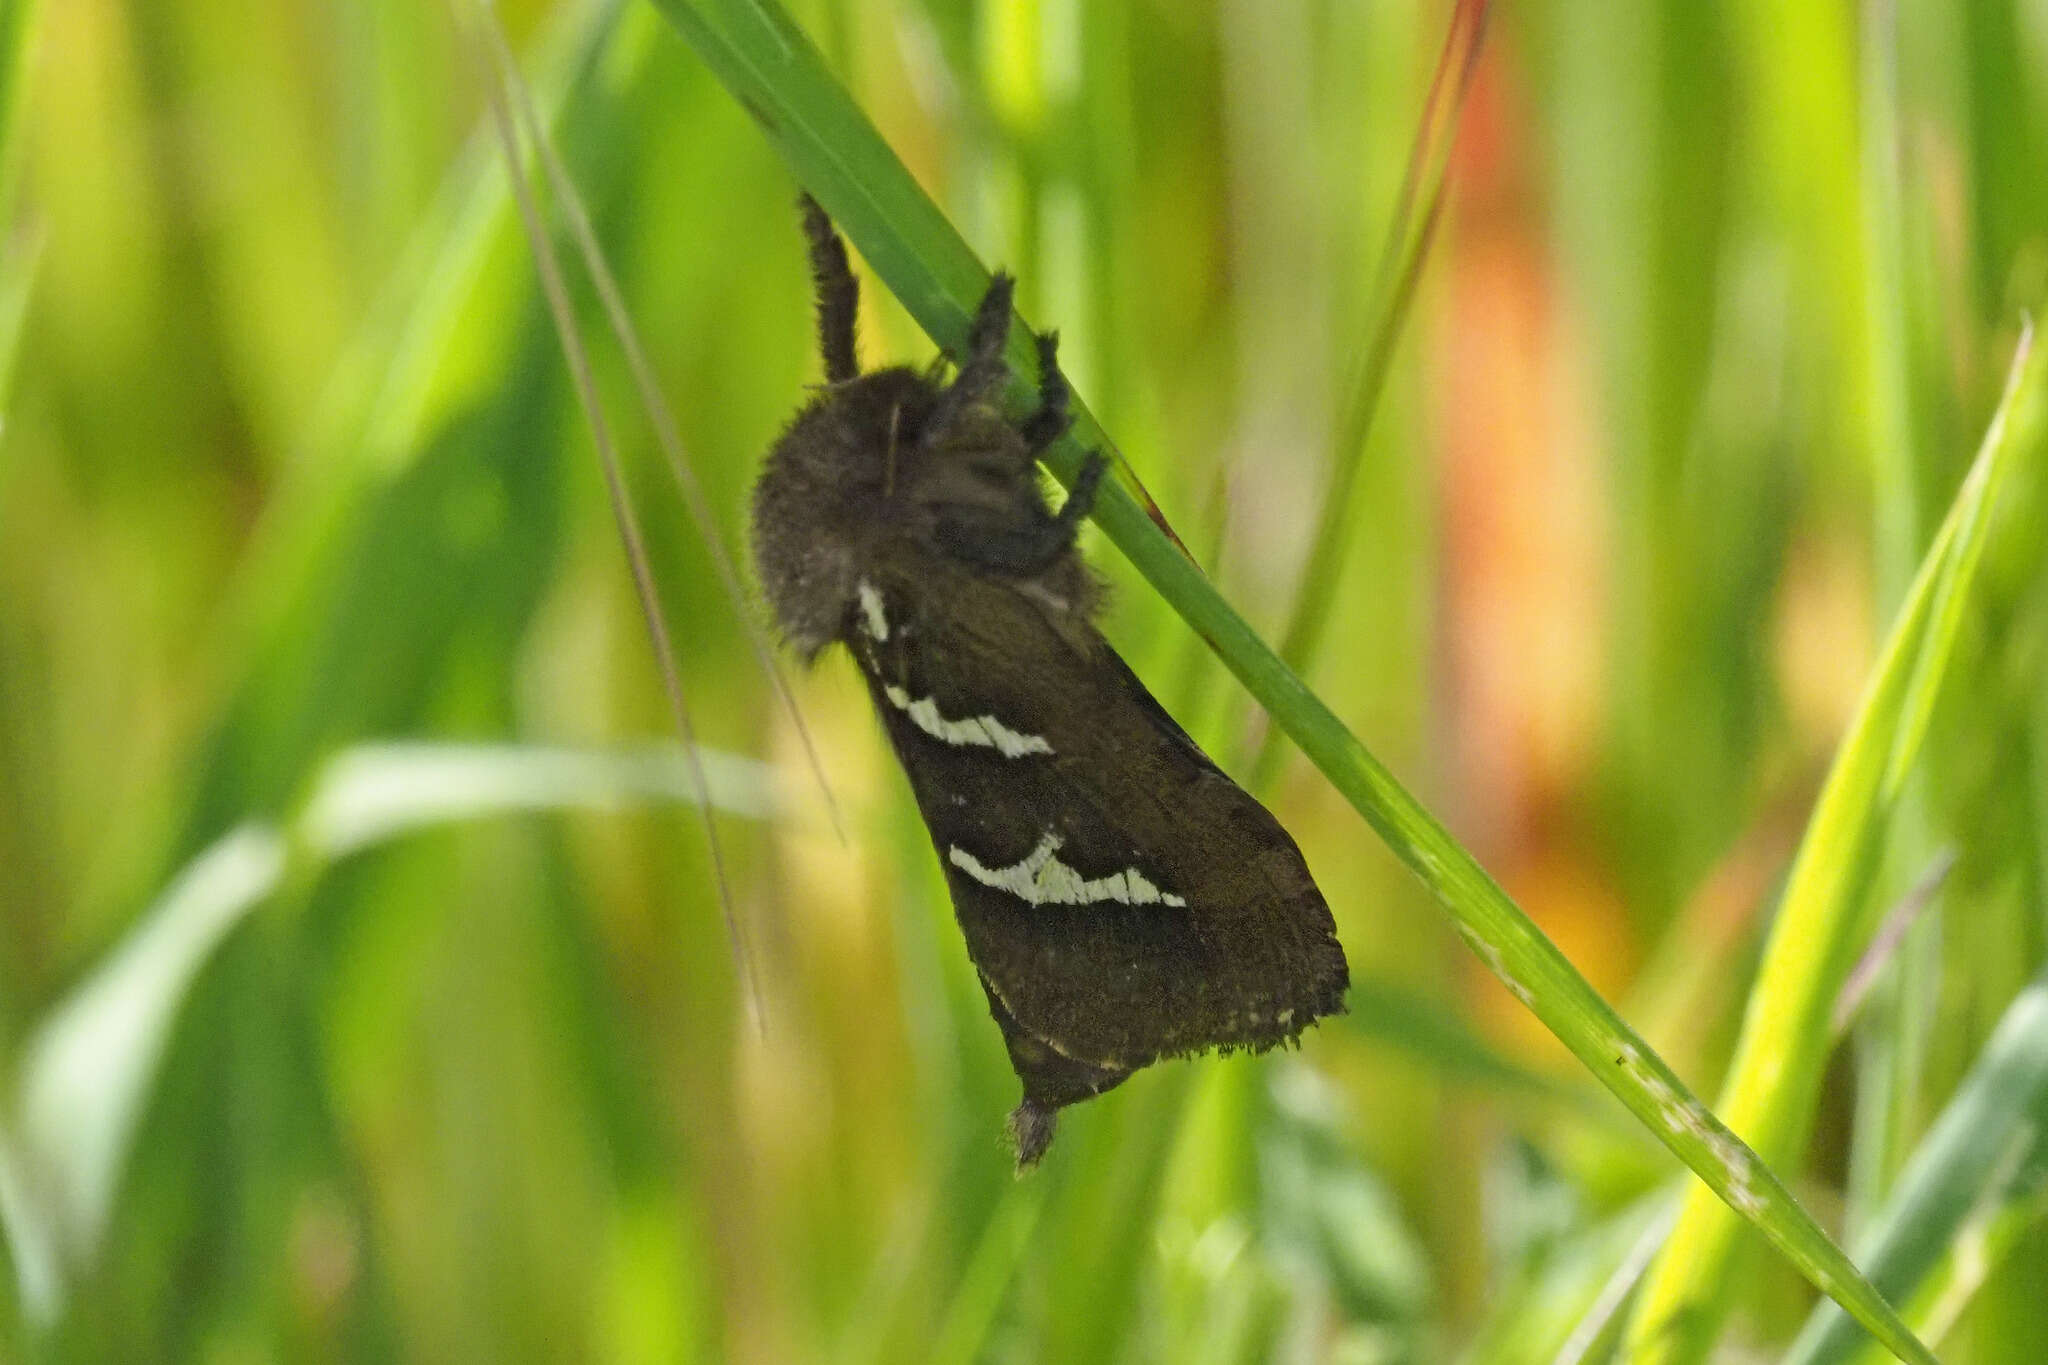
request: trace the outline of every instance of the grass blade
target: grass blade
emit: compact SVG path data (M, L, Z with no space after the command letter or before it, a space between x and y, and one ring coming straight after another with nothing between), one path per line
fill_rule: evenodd
M225 934L277 886L287 864L284 841L272 828L248 823L228 833L187 865L109 959L55 1008L25 1044L5 1144L17 1194L3 1203L27 1316L33 1322L52 1322L63 1308L66 1275L93 1255L110 1212L119 1175L181 1001Z
M650 804L695 804L701 793L677 746L668 744L609 751L529 745L388 742L353 746L330 761L294 824L300 839L322 860L335 859L380 842L438 824L505 814L577 810L610 811ZM787 820L796 813L771 764L708 748L697 756L713 806L726 814L764 821Z
M1335 606L1335 591L1357 519L1351 505L1381 397L1441 221L1450 156L1456 144L1461 115L1483 47L1488 15L1487 0L1461 0L1453 15L1414 142L1381 263L1381 273L1370 314L1371 328L1350 383L1332 451L1331 477L1319 500L1322 510L1301 577L1299 595L1281 638L1279 654L1295 672L1310 672ZM1281 752L1279 734L1267 727L1251 767L1250 788L1262 789L1276 772Z
M2048 1115L2048 980L2036 979L2006 1011L1965 1080L1908 1162L1889 1200L1857 1250L1873 1282L1898 1303L1909 1300L1964 1228L1991 1201L2011 1193L2008 1178L2017 1165L2038 1157L2041 1124ZM1826 1302L1816 1305L1783 1365L1840 1365L1866 1340L1855 1325Z
M1501 1287L1470 1343L1456 1359L1463 1365L1555 1365L1613 1333L1612 1314L1625 1310L1628 1296L1644 1270L1642 1262L1663 1241L1677 1206L1676 1188L1660 1188L1576 1232L1553 1249L1526 1275Z
M969 1365L988 1356L989 1336L1008 1288L1039 1221L1045 1198L1043 1184L1019 1184L1011 1189L983 1228L981 1238L968 1258L959 1286L952 1295L927 1357L933 1365Z
M0 240L0 498L4 498L9 448L7 417L12 408L13 377L42 256L45 230L38 222L17 222L21 170L26 142L23 129L32 54L39 30L39 5L33 0L0 4L0 225L8 228L4 240Z
M1093 518L1131 563L1201 637L1453 917L1456 928L1486 963L1603 1084L1719 1196L1755 1224L1817 1287L1838 1300L1904 1358L1921 1363L1933 1359L1762 1162L1693 1096L1669 1067L1629 1028L1479 864L1239 617L1119 480L1104 484ZM655 0L658 7L755 119L804 184L926 331L943 346L957 350L989 275L783 11L769 0ZM1086 447L1114 448L1077 396L1075 429L1048 453L1048 467L1070 484ZM1012 330L1013 399L1024 411L1035 366L1022 330Z
M674 481L763 672L789 716L834 827L844 834L837 806L814 742L775 654L774 641L755 612L688 453L683 446L674 414L663 394L581 194L560 155L550 129L508 41L495 9L486 3L479 8L478 25L520 124L529 141L626 364L642 407ZM534 242L535 253L545 249L545 242Z
M442 823L520 812L614 809L657 802L696 804L701 791L674 745L612 753L504 745L396 743L359 746L334 757L288 831L255 822L241 824L199 854L179 873L116 950L44 1019L23 1047L15 1098L0 1129L0 1215L28 1319L48 1325L63 1311L69 1278L89 1266L106 1226L123 1167L181 1003L225 936L290 877L316 871L362 848ZM792 809L768 765L735 755L706 750L699 755L706 793L719 810L753 818L786 818Z
M763 1007L746 936L736 910L705 773L700 764L691 709L639 517L628 488L566 284L521 155L510 95L503 81L486 78L487 106L499 140L515 204L601 469L608 499L671 715L700 798L697 804L712 876L733 961L756 1030L764 1027ZM489 40L472 30L479 67L490 67ZM470 19L476 28L496 25L495 15L481 2ZM538 121L531 132L543 135Z
M2002 402L1976 459L1919 571L1825 786L1790 874L1719 1108L1767 1162L1794 1158L1806 1130L1831 1045L1830 1012L1871 925L1865 902L1882 837L1927 724L1952 649L2000 483L2021 452L2038 442L2048 379L2048 351L2036 351L2023 336ZM1703 1360L1729 1307L1739 1225L1719 1204L1691 1195L1639 1306L1630 1339L1639 1359L1673 1363Z

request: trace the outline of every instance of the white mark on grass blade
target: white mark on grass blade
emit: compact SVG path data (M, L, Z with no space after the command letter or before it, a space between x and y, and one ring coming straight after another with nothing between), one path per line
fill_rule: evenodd
M1765 1202L1752 1183L1756 1167L1754 1154L1697 1102L1686 1099L1646 1064L1641 1052L1629 1043L1620 1043L1617 1049L1617 1060L1636 1077L1657 1106L1661 1118L1671 1130L1686 1132L1704 1144L1725 1170L1729 1183L1728 1202L1739 1212L1753 1217L1763 1209Z
M1461 922L1456 925L1457 931L1493 974L1524 1007L1534 1009L1535 999L1533 992L1512 973L1499 949L1479 935L1476 931Z
M884 600L880 592L865 578L857 583L857 594L863 617L863 627L866 634L876 642L887 642L889 629L884 609Z
M1090 881L1055 856L1062 842L1056 834L1048 833L1026 859L1006 867L991 869L957 845L949 848L948 860L984 885L1008 892L1033 905L1052 904L1082 905L1111 901L1125 905L1158 904L1175 907L1186 906L1185 898L1161 890L1134 867Z
M912 699L905 689L886 683L884 692L891 705L904 712L920 730L948 744L995 748L1007 759L1036 754L1050 754L1054 751L1043 737L1014 731L991 715L955 720L944 717L931 697Z

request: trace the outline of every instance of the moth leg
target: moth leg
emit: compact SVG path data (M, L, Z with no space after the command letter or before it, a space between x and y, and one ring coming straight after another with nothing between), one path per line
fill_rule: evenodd
M1107 468L1107 461L1100 451L1091 451L1078 474L1074 484L1054 521L1063 531L1069 545L1078 531L1079 523L1092 512L1101 480Z
M854 332L858 303L858 283L850 268L845 245L822 207L807 192L799 198L815 293L819 342L827 380L837 385L860 377Z
M1023 526L999 520L999 514L984 508L964 508L940 516L935 531L940 544L957 558L983 569L1016 577L1031 577L1047 570L1072 548L1080 522L1092 509L1107 461L1098 451L1090 454L1059 512Z
M1039 385L1040 407L1021 425L1020 434L1035 459L1071 426L1073 419L1069 409L1070 389L1057 362L1057 332L1047 332L1036 337L1040 370Z
M924 441L928 447L940 441L960 414L969 407L990 398L1003 385L1009 373L1004 354L1012 311L1014 281L1004 272L996 272L970 327L966 352L954 381L945 389L925 428Z

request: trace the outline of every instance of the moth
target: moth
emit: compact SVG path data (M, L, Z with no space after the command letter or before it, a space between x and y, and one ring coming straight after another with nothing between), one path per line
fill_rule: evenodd
M1053 1138L1058 1109L1104 1092L1155 1060L1208 1050L1262 1050L1294 1040L1310 1022L1342 1010L1349 972L1329 910L1294 843L1274 817L1219 769L1162 708L1096 629L1102 591L1074 547L1106 466L1093 452L1057 514L1049 509L1034 465L1071 422L1053 334L1036 337L1041 373L1036 411L1013 423L998 406L1010 373L1003 355L1012 317L1012 280L997 273L981 302L951 382L902 366L861 373L855 347L857 288L843 243L821 207L802 200L826 381L770 450L752 496L752 541L760 582L782 634L807 663L834 642L849 650L906 774L943 869L966 946L1024 1092L1008 1123L1020 1169L1036 1163Z

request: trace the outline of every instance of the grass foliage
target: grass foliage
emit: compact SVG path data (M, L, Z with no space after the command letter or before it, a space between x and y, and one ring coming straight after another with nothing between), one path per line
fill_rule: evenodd
M1191 731L1274 804L1319 874L1355 968L1352 1010L1285 1055L1157 1066L1072 1116L1042 1171L1015 1181L997 1137L1014 1090L912 804L842 660L793 681L840 811L829 811L713 556L677 495L596 291L569 281L677 649L763 1013L753 1024L733 970L686 765L657 744L671 728L587 432L485 115L490 63L434 5L0 4L0 602L0 1325L22 1359L1699 1361L1734 1350L1814 1364L1903 1354L1996 1365L2048 1356L2042 975L2048 949L2048 349L2022 340L2048 282L2048 31L2020 0L1829 7L1529 4L1493 12L1470 76L1445 44L1488 8L979 0L511 4L501 15L663 386L711 516L735 544L757 460L816 373L794 191L817 193L863 258L865 357L920 360L959 338L991 265L1015 271L1025 317L1057 328L1086 413L1049 463L1070 477L1086 444L1122 456L1090 545L1113 590L1108 633Z

